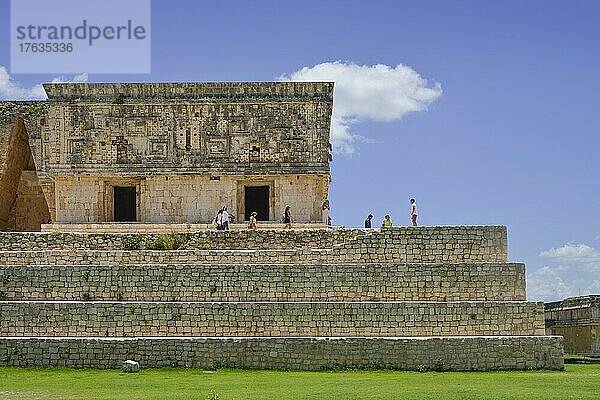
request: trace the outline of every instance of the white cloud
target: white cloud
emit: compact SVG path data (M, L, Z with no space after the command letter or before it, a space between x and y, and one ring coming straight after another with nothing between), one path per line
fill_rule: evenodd
M528 297L533 300L553 301L568 297L589 294L600 294L600 251L585 244L567 244L560 247L542 251L540 257L546 258L551 265L542 267L527 275L527 285Z
M29 88L23 87L11 77L7 70L4 66L0 65L0 100L45 100L47 97L41 84L33 85L35 86ZM88 73L83 73L74 76L73 80L69 80L63 77L56 77L52 79L52 83L83 82L88 82Z
M82 73L74 76L75 77L71 80L65 79L64 76L57 77L53 78L51 82L54 83L77 83L88 82L88 74L86 73Z
M40 83L30 88L23 88L16 82L12 78L5 67L0 65L0 100L41 100L46 99L46 95Z
M352 131L352 126L358 122L368 120L385 122L399 120L408 113L426 110L428 106L442 94L441 83L431 85L410 67L400 64L394 67L382 64L372 65L362 65L337 61L319 64L312 67L305 67L293 73L280 76L279 80L290 81L335 81L334 105L331 130L331 141L335 152L349 155L355 152L357 142L369 140Z
M567 244L561 247L549 249L540 253L540 256L550 259L557 260L564 263L581 263L585 265L589 265L600 268L600 251L584 244ZM600 274L600 269L598 271Z

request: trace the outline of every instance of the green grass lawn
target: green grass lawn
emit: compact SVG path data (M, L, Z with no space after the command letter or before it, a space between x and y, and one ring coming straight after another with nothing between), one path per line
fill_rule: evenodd
M567 365L564 372L547 371L515 372L456 373L378 371L324 372L293 372L230 370L208 371L192 369L147 369L135 374L126 374L116 370L92 370L53 368L36 369L0 368L0 399L209 399L211 392L220 400L235 399L332 399L336 400L359 399L600 399L600 365Z

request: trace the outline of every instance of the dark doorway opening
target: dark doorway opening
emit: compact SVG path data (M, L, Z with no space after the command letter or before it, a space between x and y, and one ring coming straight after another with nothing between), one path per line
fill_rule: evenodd
M269 186L247 186L245 189L245 221L249 220L251 212L257 212L257 221L269 221Z
M120 187L114 186L114 221L137 221L136 208L136 187Z

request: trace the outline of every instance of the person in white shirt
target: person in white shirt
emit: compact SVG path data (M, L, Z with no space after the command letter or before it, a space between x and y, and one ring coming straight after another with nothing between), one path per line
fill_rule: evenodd
M249 230L255 230L257 227L257 219L256 221L257 212L252 212L250 216L248 227Z
M223 211L221 214L221 220L222 230L229 230L229 214L227 211L227 207L225 206L223 207Z
M417 226L417 221L418 213L417 209L416 200L413 198L410 199L411 209L411 216L412 226L415 227Z
M322 220L323 224L328 225L330 225L330 215L329 217L330 209L330 205L329 200L325 200L322 205Z

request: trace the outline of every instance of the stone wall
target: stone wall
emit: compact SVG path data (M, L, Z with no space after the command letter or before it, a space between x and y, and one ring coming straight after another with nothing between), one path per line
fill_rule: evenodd
M143 338L112 340L97 339L0 338L0 366L38 367L49 366L61 366L85 368L119 368L123 360L132 359L140 362L142 368L173 366L209 369L227 367L250 369L314 370L338 368L372 368L414 370L425 368L433 369L437 365L447 370L460 371L486 371L490 370L563 369L562 341L560 337L521 337L368 338Z
M50 212L42 189L42 185L35 170L36 166L32 154L32 148L39 148L39 120L44 118L46 109L37 102L0 102L0 231L4 230L39 231L41 223L46 223L50 218ZM29 130L31 130L32 139L30 140Z
M329 173L329 131L333 97L333 82L285 82L241 83L174 83L44 84L50 104L47 124L42 126L47 148L44 164L53 175L72 176L76 173L115 176L136 174L144 176L213 172L258 175L278 173Z
M80 301L85 299L99 301L276 301L426 301L525 300L525 286L524 265L517 263L439 264L413 264L347 265L329 264L319 265L269 264L237 265L216 263L209 265L188 264L176 265L126 265L98 266L82 265L0 266L0 292L6 300L57 300Z
M278 229L251 231L244 230L221 232L215 230L205 231L184 232L180 236L187 238L183 248L190 250L199 249L242 249L246 250L255 249L326 249L352 240L361 235L374 234L376 230L370 231L359 229L327 229L282 230ZM53 250L87 249L92 250L122 250L125 242L135 238L140 238L147 242L151 242L158 238L161 234L126 234L104 233L99 234L89 233L0 233L0 250L6 251Z
M292 206L293 217L296 222L317 222L322 220L321 213L323 200L327 198L329 174L279 175L263 175L259 177L246 175L180 175L145 177L124 177L116 176L86 177L59 177L55 178L56 203L56 222L61 223L100 222L114 221L112 187L119 186L130 186L138 188L137 220L149 223L205 223L212 222L218 209L224 206L241 221L245 220L244 187L249 186L269 186L270 196L269 213L268 220L277 221L287 204Z
M191 232L184 250L118 250L119 246L141 239L157 239L156 234L138 236L119 234L28 234L0 235L0 365L34 366L113 367L126 358L136 359L146 367L169 365L216 367L299 369L382 367L404 369L430 368L441 365L449 370L562 368L562 337L545 336L542 303L524 302L524 265L507 262L506 227L464 227L428 227L361 230L325 229L307 232L274 230L219 232Z
M21 175L14 206L14 215L15 221L11 228L16 231L40 232L41 228L41 224L48 223L51 219L49 208L42 188L35 170L23 170Z
M600 356L600 295L589 295L569 298L556 302L545 303L545 312L546 330L548 334L563 336L565 352L571 354L578 354L594 356Z
M170 83L44 84L49 100L42 102L0 102L0 167L6 163L14 123L23 115L35 164L29 170L37 170L48 211L42 220L66 223L80 223L113 221L113 186L136 187L138 210L135 220L146 222L181 223L207 222L213 218L216 210L226 204L240 219L245 220L245 186L269 186L269 215L259 219L277 220L286 204L291 204L297 222L317 222L322 220L321 205L328 196L330 151L329 134L333 97L333 82L239 82L235 83ZM4 179L13 194L19 184L19 176L7 171ZM2 213L2 207L11 209L12 205L0 197L0 222L6 225L8 212ZM20 171L13 157L8 165ZM11 214L12 222L20 220ZM0 196L7 191L0 188Z
M575 324L571 325L553 326L546 329L547 335L557 335L563 337L564 348L565 354L583 355L585 356L600 357L600 323L595 324L586 325L582 325Z
M370 263L393 262L431 262L507 262L506 228L501 226L461 226L455 227L400 227L353 231L367 233L331 246L330 231L326 229L317 231L316 235L323 238L324 245L309 249L305 240L293 241L304 233L284 233L274 230L216 232L212 231L193 235L188 247L195 245L197 250L183 250L175 252L127 251L110 251L100 250L93 253L96 257L90 257L86 250L66 252L58 250L23 252L32 249L29 241L14 239L19 237L0 236L0 247L7 249L19 248L19 252L7 251L0 253L0 262L7 264L29 263L35 265L56 263L61 264L78 264L87 263L96 264L94 258L108 264L127 262L132 263L207 263L218 262L239 263L338 263L355 262ZM99 241L92 236L67 234L41 234L48 235L47 245L42 248L55 248L65 242L65 248L88 248ZM111 249L115 247L115 240L122 240L123 235L100 235L101 239L105 238ZM242 244L249 239L252 247ZM260 249L248 251L239 251L248 248ZM28 236L35 239L43 236ZM287 234L289 239L282 242Z
M40 122L47 117L47 103L42 101L0 101L0 166L4 166L7 157L10 144L15 123L19 117L23 118L25 126L27 130L29 141L29 145L32 150L36 165L41 165L41 137Z
M211 303L207 302L37 302L25 301L21 302L0 302L0 336L73 336L88 337L198 336L202 337L253 336L301 337L322 336L349 337L437 336L473 336L544 335L543 303L520 302L238 302Z

